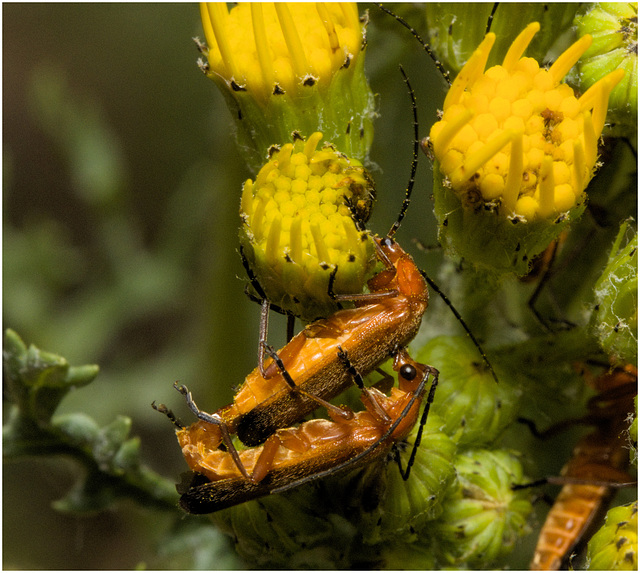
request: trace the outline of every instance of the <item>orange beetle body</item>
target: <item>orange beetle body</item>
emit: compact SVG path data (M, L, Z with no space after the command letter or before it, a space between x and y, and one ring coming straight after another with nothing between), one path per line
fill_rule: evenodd
M376 238L381 254L392 266L373 277L368 284L370 293L362 295L355 308L338 311L328 318L312 322L277 353L291 378L302 392L294 392L272 360L266 363L267 378L262 377L259 367L249 374L235 396L232 404L216 411L231 433L236 433L244 445L253 446L260 444L279 428L291 425L317 407L317 403L304 393L328 400L345 390L352 382L351 376L337 356L339 349L347 353L352 364L364 377L393 354L396 349L404 346L416 335L428 303L428 291L426 281L410 256L393 240Z

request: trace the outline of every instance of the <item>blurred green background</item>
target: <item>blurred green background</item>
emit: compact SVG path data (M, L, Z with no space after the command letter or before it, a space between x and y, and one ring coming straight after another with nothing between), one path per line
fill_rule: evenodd
M83 411L104 426L119 413L133 418L132 434L141 436L143 460L170 480L186 469L169 422L149 407L153 399L167 404L188 421L182 398L171 388L175 379L188 385L204 409L212 410L228 402L233 389L256 364L259 308L244 296L244 273L237 250L238 207L242 182L252 175L239 157L222 97L196 66L197 52L191 37L203 36L196 4L3 4L4 91L3 160L3 327L16 329L25 342L66 357L72 365L98 363L102 369L96 381L66 398L58 413ZM96 515L77 517L56 513L50 505L68 490L80 470L74 462L59 457L4 464L3 539L4 569L121 569L144 563L151 567L181 567L197 563L197 554L182 562L159 559L157 541L169 532L176 518L128 502ZM424 53L393 20L374 11L370 27L366 66L374 94L379 94L379 117L371 155L379 200L369 227L385 234L399 209L410 170L412 129L409 99L396 64L402 61L419 98L422 137L444 97L444 83ZM414 201L398 237L406 245L414 238L435 244L435 224L429 199L430 169L422 156ZM418 254L421 268L437 269L440 253ZM283 338L283 322L275 317L269 339L279 345ZM213 566L230 568L235 562L225 541L222 556Z

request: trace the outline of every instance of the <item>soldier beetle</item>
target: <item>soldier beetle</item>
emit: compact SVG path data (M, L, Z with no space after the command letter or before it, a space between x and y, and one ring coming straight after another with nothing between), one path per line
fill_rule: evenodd
M186 512L194 514L210 513L272 493L279 493L328 475L362 466L385 455L393 445L407 436L417 422L428 379L432 378L430 389L422 414L419 432L406 469L402 473L404 480L408 478L438 382L438 370L413 361L403 348L396 353L393 368L398 374L398 387L393 387L389 397L373 387L361 393L361 397L366 409L347 418L333 415L331 420L321 419L310 420L297 427L279 429L261 446L238 451L232 444L221 438L215 417L199 410L185 386L176 387L185 397L190 408L200 420L188 427L183 427L165 406L153 406L158 410L167 414L178 427L177 436L187 463L196 474L182 494L180 505ZM365 389L361 376L354 369L346 353L339 349L344 368L354 374L353 378L361 390ZM223 442L227 447L226 452L220 447Z
M530 567L533 570L556 570L569 565L569 559L584 539L586 533L600 512L604 510L613 496L616 487L630 485L630 476L624 471L629 461L629 452L623 432L628 427L627 416L633 409L633 399L637 391L637 369L631 365L602 374L594 382L594 387L599 393L588 402L588 413L583 419L563 422L545 431L542 435L548 435L575 422L597 425L596 431L582 438L574 449L571 459L564 467L559 478L550 478L537 483L557 483L563 486L551 509L541 530Z

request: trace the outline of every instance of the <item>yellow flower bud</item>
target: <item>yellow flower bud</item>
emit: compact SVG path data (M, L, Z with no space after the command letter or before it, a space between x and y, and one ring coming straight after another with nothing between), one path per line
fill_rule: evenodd
M591 44L590 36L583 36L558 57L549 69L541 68L536 60L522 56L540 27L536 21L526 27L512 43L501 63L485 70L496 36L490 32L468 60L453 82L445 99L440 120L432 126L429 138L422 143L430 148L436 161L434 194L440 241L450 255L463 257L477 266L522 275L527 274L531 262L568 224L583 212L586 199L585 189L596 171L598 155L597 145L605 123L609 94L625 73L618 69L603 77L580 97L562 80Z
M330 276L335 273L332 286L335 293L358 294L375 266L375 250L368 233L359 230L355 220L361 224L367 220L374 194L371 180L360 162L346 157L329 144L317 150L323 135L317 131L305 140L296 134L293 143L288 143L272 153L270 160L262 167L255 181L247 180L244 186L240 210L243 223L240 232L240 238L246 258L270 302L308 321L331 314L338 307L329 295Z
M229 11L224 3L201 3L201 14L208 47L209 75L221 76L232 89L248 90L264 100L277 91L292 92L300 89L302 85L318 82L326 84L332 73L358 54L362 40L356 5L351 3L255 3L238 4Z

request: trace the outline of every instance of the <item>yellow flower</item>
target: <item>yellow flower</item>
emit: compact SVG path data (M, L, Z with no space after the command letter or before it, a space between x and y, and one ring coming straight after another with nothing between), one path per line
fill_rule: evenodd
M313 85L317 82L327 84L333 72L350 64L360 51L362 36L356 3L269 3L251 2L237 5L228 12L226 3L201 3L201 15L208 47L209 74L222 77L232 89L250 91L266 100L272 94L293 92L303 86Z
M596 168L598 141L605 123L609 94L625 73L619 69L604 77L578 98L571 87L560 82L590 45L591 36L583 36L562 54L549 69L540 68L534 59L522 56L540 26L531 22L513 43L501 64L485 70L485 66L495 39L495 34L488 34L455 79L444 102L442 118L431 129L430 142L447 186L453 189L465 207L477 209L483 205L509 218L527 221L555 218L585 201L584 191Z
M207 45L198 43L199 49L208 58L208 63L200 62L201 70L220 87L236 123L238 142L251 167L257 170L264 161L266 151L272 145L286 144L294 130L307 136L319 130L343 152L360 160L365 160L373 138L372 120L375 115L375 102L364 73L364 27L359 20L357 3L267 3L251 2L237 5L229 11L225 3L201 3L200 8Z
M269 160L258 173L255 182L247 179L243 189L240 213L243 224L240 231L240 238L246 258L270 302L308 321L330 314L339 308L329 295L330 278L334 293L358 293L373 270L375 262L375 249L368 233L358 228L354 216L361 227L368 218L374 194L371 180L360 162L347 157L328 144L316 149L324 134L317 132L305 139L294 133L294 141L274 150Z

